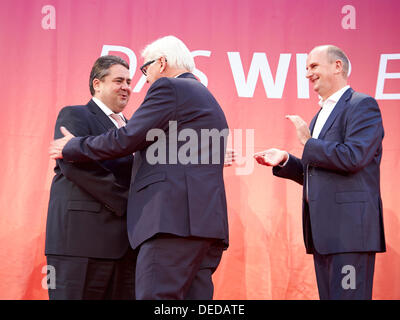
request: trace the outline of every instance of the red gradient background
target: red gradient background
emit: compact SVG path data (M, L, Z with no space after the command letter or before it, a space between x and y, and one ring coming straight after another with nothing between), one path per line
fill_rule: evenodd
M44 243L48 199L54 164L49 158L48 149L58 111L65 105L84 104L90 99L88 81L91 65L101 54L103 45L117 45L132 49L141 65L140 52L146 44L162 36L172 34L182 39L191 50L211 50L210 56L195 57L196 67L207 76L208 86L222 106L232 129L254 129L254 152L273 147L284 148L297 155L301 155L301 149L292 126L285 118L285 114L300 114L308 123L318 110L317 97L310 87L309 99L298 99L296 54L305 54L316 45L331 43L343 48L351 60L352 72L348 82L356 90L375 96L381 54L399 54L400 2L396 0L336 0L263 0L257 1L221 0L173 0L167 1L145 0L94 1L62 0L1 0L0 5L1 116L0 124L0 299L47 299L47 291L40 285L45 275L41 270L45 266ZM270 169L255 164L251 174L237 175L238 165L225 170L231 244L214 276L216 299L318 299L312 256L306 255L303 243L301 220L301 186L273 177ZM400 167L398 159L400 155L400 98L389 100L377 99L382 111L385 130L384 151L381 166L381 181L387 249L386 253L377 255L373 298L378 299L400 299ZM239 52L246 80L254 52L265 53L274 79L281 54L292 54L281 98L268 98L260 74L252 97L239 97L227 52ZM147 83L139 92L133 92L125 113L129 118L140 104L148 87ZM44 29L41 22L48 15L41 10L46 4L55 7L56 29ZM341 10L346 4L354 7L355 29L343 29L342 22L348 15ZM400 76L385 81L384 93L400 93ZM400 60L390 60L387 66L386 73L400 73ZM133 76L133 87L139 81L141 74L137 67ZM116 53L127 59L127 55Z

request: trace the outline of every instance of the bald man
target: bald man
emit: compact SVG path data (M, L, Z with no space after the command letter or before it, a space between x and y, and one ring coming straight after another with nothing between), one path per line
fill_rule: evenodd
M273 166L273 174L279 177L290 179L303 185L303 233L307 253L313 254L319 294L321 299L371 299L375 259L375 252L385 252L385 242L380 191L380 165L382 153L382 141L384 134L380 109L376 101L372 97L354 91L347 83L349 64L346 54L335 45L316 46L309 54L307 61L307 77L314 90L321 97L320 110L311 122L310 129L302 118L296 115L286 117L294 123L298 139L304 148L301 159L280 149L269 149L255 155L256 160L262 165Z

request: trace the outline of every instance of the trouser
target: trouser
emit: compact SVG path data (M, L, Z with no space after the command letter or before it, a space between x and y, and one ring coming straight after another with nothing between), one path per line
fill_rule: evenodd
M373 280L375 260L375 252L369 252L345 253L322 255L314 250L314 261L319 295L321 300L372 300L372 294Z
M135 299L135 292L134 279L136 259L136 252L129 248L126 254L121 259L106 259L82 257L54 255L47 255L47 265L55 267L55 289L48 288L49 300L130 300Z
M222 257L223 249L220 240L194 237L181 237L169 234L158 234L140 245L138 255L136 271L136 297L138 300L145 299L163 299L212 300L214 288L212 280L212 275L218 266Z

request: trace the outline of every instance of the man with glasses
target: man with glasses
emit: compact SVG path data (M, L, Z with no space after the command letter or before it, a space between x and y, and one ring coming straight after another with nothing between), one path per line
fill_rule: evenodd
M144 64L141 69L150 87L141 105L124 128L95 137L75 138L66 130L62 130L66 137L53 142L50 152L53 158L63 158L69 161L82 161L106 159L122 156L135 152L135 162L132 174L133 181L128 203L128 230L131 246L139 249L136 270L136 299L212 299L213 295L212 275L218 266L224 249L228 247L228 231L227 212L223 174L225 146L225 137L221 132L227 132L228 127L224 113L212 94L191 73L195 66L191 53L182 41L172 36L166 36L148 45L143 52ZM187 162L181 160L182 153L175 152L171 145L175 144L176 150L188 145L188 136L193 133L199 137L205 131L218 133L217 139L213 136L213 144L195 143L190 144L191 161ZM158 156L164 155L167 161L154 163L149 156L150 150L154 150L154 139L149 139L148 134L153 129L166 135L159 134L157 143L166 147L158 149ZM218 154L217 162L213 157ZM141 157L141 164L137 163Z

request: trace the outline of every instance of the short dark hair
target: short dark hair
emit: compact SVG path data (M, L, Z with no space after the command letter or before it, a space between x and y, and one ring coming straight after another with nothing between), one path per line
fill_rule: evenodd
M101 80L109 74L109 68L114 65L118 64L123 66L129 70L129 65L126 61L121 58L117 56L111 55L106 55L98 58L95 62L90 73L89 86L92 96L94 96L95 92L94 88L93 87L93 79L97 79Z

